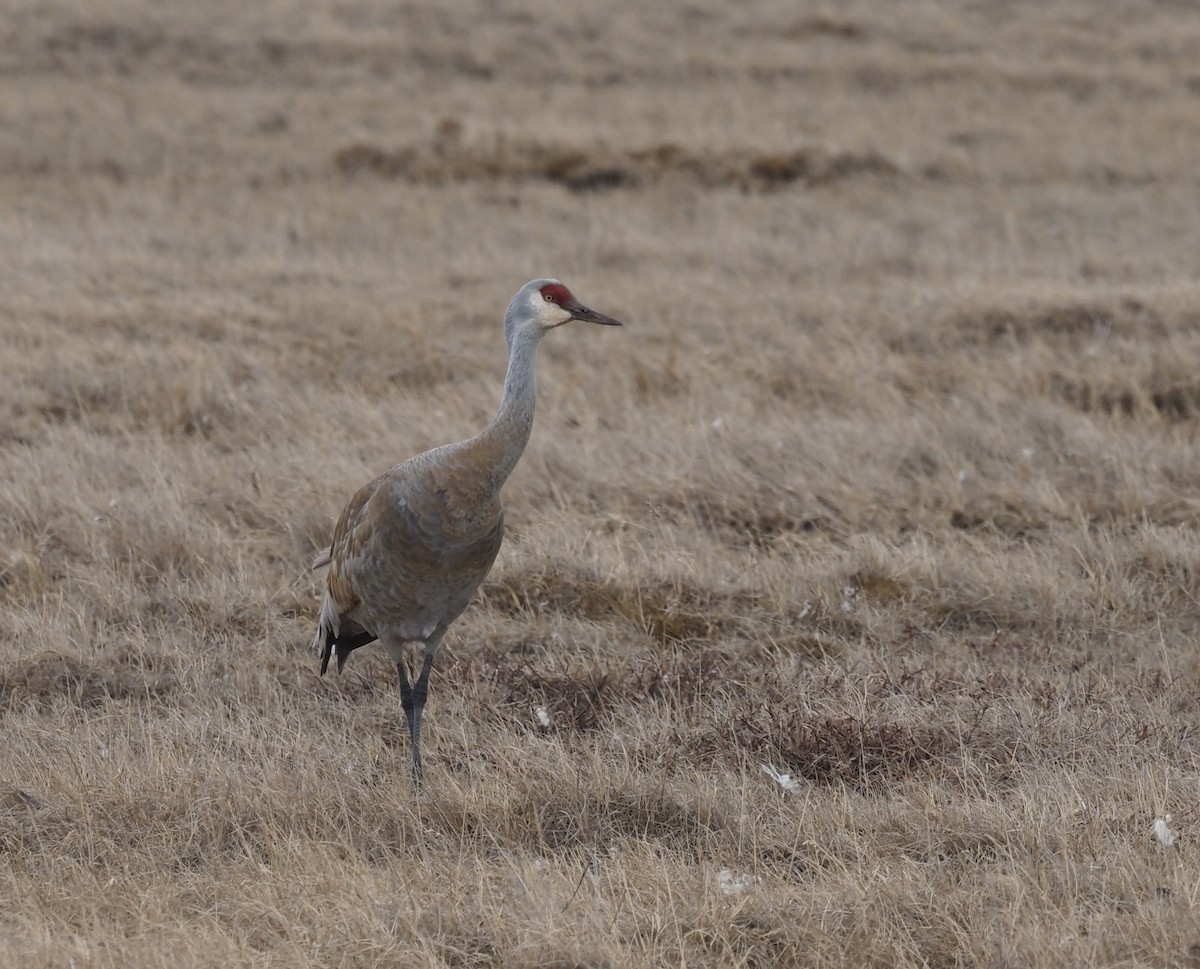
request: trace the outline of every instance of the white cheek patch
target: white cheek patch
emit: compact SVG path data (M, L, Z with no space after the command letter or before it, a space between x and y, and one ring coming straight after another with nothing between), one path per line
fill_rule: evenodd
M547 300L539 293L536 297L534 305L534 315L545 328L556 328L570 321L572 317L570 312L554 302Z

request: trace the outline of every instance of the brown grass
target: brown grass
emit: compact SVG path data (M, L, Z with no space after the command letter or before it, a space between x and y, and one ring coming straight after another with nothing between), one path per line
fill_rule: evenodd
M145 4L10 3L0 49L9 94L0 126L0 344L0 873L0 964L18 966L809 967L1200 965L1194 870L1200 710L1200 282L1196 160L1200 155L1200 16L1185 5L1058 1L1045 4L590 4ZM318 598L306 565L351 491L394 460L477 429L494 408L504 366L499 314L519 283L556 274L625 329L565 328L545 341L535 437L507 491L510 535L495 571L438 656L427 719L427 785L413 793L393 671L373 649L323 680L308 649ZM1179 839L1164 846L1151 825L1166 814ZM787 793L762 766L791 775Z

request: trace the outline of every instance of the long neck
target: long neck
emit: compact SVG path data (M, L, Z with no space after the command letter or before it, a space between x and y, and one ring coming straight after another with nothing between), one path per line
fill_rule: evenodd
M520 329L513 332L509 345L509 359L502 400L495 416L479 437L488 444L494 458L492 477L497 488L505 482L515 467L528 442L532 428L536 393L535 382L535 364L538 345L544 332L539 329Z

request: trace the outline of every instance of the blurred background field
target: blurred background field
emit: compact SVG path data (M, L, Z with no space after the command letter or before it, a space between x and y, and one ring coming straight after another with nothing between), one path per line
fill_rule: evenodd
M0 21L0 960L12 966L1200 966L1196 867L1200 482L1200 9L1170 2L615 4L265 0L261 3L9 2ZM490 580L438 655L425 722L426 787L413 794L393 669L370 649L324 680L309 650L318 596L306 566L357 486L417 450L471 434L492 415L504 375L501 312L521 282L555 275L624 329L564 327L542 344L535 435L507 490L508 540Z

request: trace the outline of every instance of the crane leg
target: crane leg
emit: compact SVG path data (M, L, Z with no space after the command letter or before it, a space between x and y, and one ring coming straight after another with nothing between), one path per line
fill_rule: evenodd
M401 705L406 717L410 732L412 756L412 773L414 784L419 784L422 772L419 741L421 716L426 702L429 675L433 662L433 653L426 652L420 674L414 683L410 685L405 662L401 658L397 663L401 694Z

